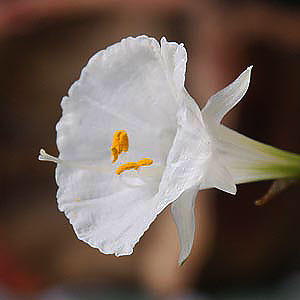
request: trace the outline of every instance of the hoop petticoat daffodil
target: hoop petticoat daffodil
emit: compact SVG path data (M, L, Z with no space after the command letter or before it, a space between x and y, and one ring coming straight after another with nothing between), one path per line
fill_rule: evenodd
M198 190L214 187L232 194L236 194L236 184L245 182L288 177L300 177L300 159L298 155L279 150L252 140L220 124L224 115L239 102L246 92L250 81L251 67L247 68L234 82L211 97L202 111L184 88L187 55L184 46L162 38L160 45L155 39L144 36L135 38L129 37L94 55L82 72L79 80L73 84L69 91L69 95L62 100L62 116L56 127L59 158L52 157L42 150L38 159L57 162L56 177L58 187L57 198L59 209L65 213L79 238L106 254L125 255L131 254L134 246L156 217L165 207L172 203L171 210L178 230L181 248L179 262L182 263L190 253L194 236L194 203Z

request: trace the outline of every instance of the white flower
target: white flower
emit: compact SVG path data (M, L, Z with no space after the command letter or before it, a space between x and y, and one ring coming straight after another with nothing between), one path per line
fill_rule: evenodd
M131 254L134 246L156 217L165 207L172 203L171 211L177 226L181 248L179 263L183 262L190 253L194 236L194 203L198 190L214 187L235 195L237 183L299 175L299 157L257 142L223 126L220 122L225 114L238 103L246 92L250 81L251 66L245 70L233 83L210 98L201 113L200 109L184 88L187 54L182 44L170 43L163 37L160 45L155 39L144 36L135 38L129 37L94 55L82 72L79 80L73 84L69 91L69 95L62 100L63 115L57 125L57 143L60 154L58 159L41 150L39 159L57 162L56 177L58 186L57 199L59 209L65 213L79 238L106 254L125 255Z

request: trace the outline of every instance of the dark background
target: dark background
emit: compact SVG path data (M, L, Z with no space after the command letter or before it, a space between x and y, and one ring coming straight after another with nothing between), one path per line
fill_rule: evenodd
M55 125L61 115L60 102L71 84L79 77L80 71L91 55L124 37L145 34L156 37L166 36L168 40L185 43L188 54L186 86L202 108L209 96L230 82L249 65L254 65L250 88L240 105L225 118L226 124L255 139L300 154L299 124L300 102L300 9L298 1L248 1L130 0L120 1L98 0L43 0L0 1L0 105L1 109L0 128L1 137L0 266L0 299L76 300L81 299L143 299L162 298L175 299L300 299L299 246L300 220L299 186L292 187L261 208L252 204L267 191L270 182L246 184L238 187L238 193L235 197L213 190L200 193L196 208L197 219L196 238L190 259L182 268L176 265L179 250L176 231L168 209L157 219L136 247L133 256L119 258L103 255L77 239L66 218L57 209L55 195L54 165L37 161L39 149L44 146L49 153L57 154Z

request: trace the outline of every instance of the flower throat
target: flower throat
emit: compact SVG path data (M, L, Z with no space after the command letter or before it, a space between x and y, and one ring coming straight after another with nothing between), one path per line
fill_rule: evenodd
M125 130L118 130L114 132L112 144L111 149L112 154L111 159L112 157L112 163L116 162L118 159L119 155L123 152L128 152L129 146L128 136ZM117 168L116 173L118 175L127 170L131 170L132 169L137 170L142 166L147 166L152 164L154 160L147 158L143 158L145 159L142 159L137 162L130 162L122 164Z

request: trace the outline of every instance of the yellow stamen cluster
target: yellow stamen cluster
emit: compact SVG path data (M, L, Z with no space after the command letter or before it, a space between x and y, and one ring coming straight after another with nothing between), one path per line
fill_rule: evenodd
M112 162L115 163L113 162L117 161L119 155L123 152L127 152L129 147L128 136L125 130L117 130L119 131L115 131L113 138L111 149L112 153Z
M140 160L137 162L129 162L121 165L117 168L116 173L118 175L119 175L123 172L127 170L132 170L130 169L138 170L141 166L145 166L150 165L154 162L153 161L152 159L145 158L141 160Z
M112 163L116 162L119 156L122 152L127 152L129 147L128 136L125 130L119 130L114 132L113 139L111 148L112 158ZM129 162L121 165L117 168L116 173L118 175L127 170L132 170L130 169L138 170L141 166L145 166L153 164L153 160L148 158L143 158L145 159L142 159L137 162Z

